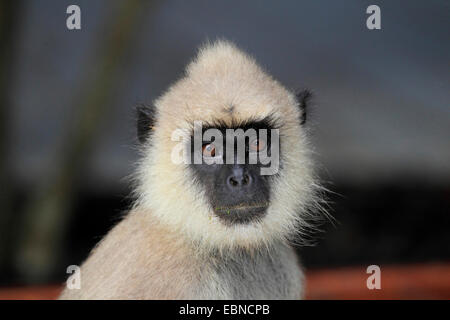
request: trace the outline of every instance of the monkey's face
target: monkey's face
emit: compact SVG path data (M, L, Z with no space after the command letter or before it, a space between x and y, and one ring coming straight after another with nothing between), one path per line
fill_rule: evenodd
M155 109L140 109L138 132L140 139L144 144L144 154L138 172L139 185L136 191L139 197L137 205L148 209L152 216L198 243L215 248L223 248L236 246L251 247L258 245L267 245L276 240L284 240L306 225L305 218L309 213L308 208L317 201L314 196L316 185L311 164L304 125L305 117L305 108L309 95L306 91L296 95L287 90L260 69L252 59L228 43L220 42L201 51L196 60L188 66L186 76L171 87L168 92L155 102ZM182 161L174 160L174 155L183 154Z
M190 168L194 174L195 180L205 192L205 194L214 214L220 219L221 223L231 226L235 224L246 224L259 221L264 217L270 204L271 185L278 169L274 170L271 175L265 174L263 169L269 169L273 158L278 156L277 163L279 159L279 151L273 147L278 145L278 141L272 141L272 137L277 140L278 135L270 134L272 130L276 130L269 118L258 121L250 121L246 123L237 123L232 127L224 125L210 125L202 130L201 147L196 147L194 135L191 140L191 163ZM206 134L209 130L215 133L214 137ZM196 162L196 158L201 160Z

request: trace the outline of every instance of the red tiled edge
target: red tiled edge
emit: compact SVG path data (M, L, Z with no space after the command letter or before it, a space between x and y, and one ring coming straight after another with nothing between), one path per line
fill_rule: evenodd
M450 264L430 264L426 265L388 266L380 265L381 271L381 289L368 290L366 283L367 279L370 275L366 273L366 267L356 267L328 270L307 272L307 299L450 299Z

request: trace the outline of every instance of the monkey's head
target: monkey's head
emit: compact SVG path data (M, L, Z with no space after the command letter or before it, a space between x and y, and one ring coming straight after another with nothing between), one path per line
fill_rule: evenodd
M253 59L228 42L220 41L202 48L195 60L188 65L185 75L151 106L138 108L138 135L143 147L143 155L138 171L137 206L149 209L153 219L157 219L201 246L223 249L233 247L251 248L260 245L269 245L274 241L285 240L306 226L316 201L316 187L304 124L306 119L306 107L310 94L306 90L296 94L289 91L260 68Z

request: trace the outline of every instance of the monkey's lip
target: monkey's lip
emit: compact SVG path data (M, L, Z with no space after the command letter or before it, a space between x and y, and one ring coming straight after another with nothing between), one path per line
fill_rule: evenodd
M241 211L250 210L265 209L267 208L269 204L267 203L259 203L257 204L241 204L233 206L218 206L214 208L215 211L222 212Z
M216 206L214 209L216 215L227 225L244 224L261 219L265 214L267 210L266 209L269 205L269 203L263 203L247 204L242 204L231 206Z

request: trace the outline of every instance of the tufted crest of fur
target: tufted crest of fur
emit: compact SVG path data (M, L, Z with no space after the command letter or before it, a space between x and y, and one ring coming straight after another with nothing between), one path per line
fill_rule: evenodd
M184 76L169 88L167 92L155 101L156 118L151 137L144 145L142 157L136 176L137 183L136 194L138 198L135 206L150 213L147 219L155 219L184 235L186 239L195 242L198 248L220 250L239 247L252 248L259 246L269 246L277 241L286 241L297 231L307 226L307 220L312 214L310 209L317 205L317 185L315 181L305 129L301 124L302 110L298 105L295 94L286 89L258 66L255 60L229 42L219 41L201 48L197 56L187 67ZM271 204L265 217L260 221L249 224L228 226L220 222L215 215L205 196L205 191L195 180L186 164L174 164L171 159L172 150L178 142L171 139L173 131L180 128L189 136L192 132L194 120L210 123L221 122L229 125L252 119L262 119L268 116L275 118L280 125L279 129L281 138L280 148L282 169L274 177L271 194Z

